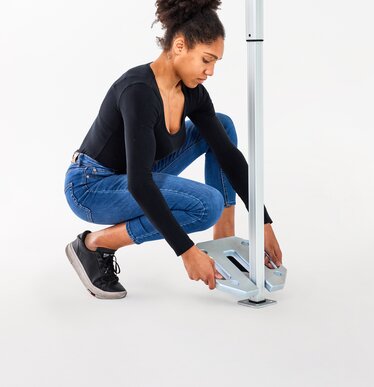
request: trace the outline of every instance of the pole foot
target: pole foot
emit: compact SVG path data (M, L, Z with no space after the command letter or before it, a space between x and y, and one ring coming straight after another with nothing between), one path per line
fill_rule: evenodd
M270 305L273 304L277 303L277 301L268 299L265 299L261 301L253 301L249 299L244 299L246 300L242 300L238 301L238 304L258 309L259 308L265 307Z

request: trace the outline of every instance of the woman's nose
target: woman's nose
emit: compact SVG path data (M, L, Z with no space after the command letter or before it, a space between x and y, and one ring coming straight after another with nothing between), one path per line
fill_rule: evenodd
M205 72L205 75L209 76L213 76L214 72L214 69L213 68L209 68L211 69L207 69Z

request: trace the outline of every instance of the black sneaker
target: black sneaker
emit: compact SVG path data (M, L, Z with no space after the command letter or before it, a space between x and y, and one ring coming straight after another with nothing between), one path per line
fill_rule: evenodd
M115 299L125 297L127 293L126 289L119 283L118 278L116 274L120 274L120 268L116 260L115 254L116 250L100 247L95 251L88 250L84 242L86 237L91 231L87 230L77 236L77 238L66 246L65 251L68 258L87 290L94 296L101 299Z

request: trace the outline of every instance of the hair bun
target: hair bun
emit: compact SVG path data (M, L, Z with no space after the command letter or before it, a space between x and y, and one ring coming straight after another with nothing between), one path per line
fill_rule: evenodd
M156 15L158 16L158 20L167 28L173 26L182 24L200 12L204 12L204 9L216 11L221 4L221 0L157 0L155 4L157 8Z
M156 22L160 22L162 29L167 29L163 37L156 37L157 43L164 51L169 51L172 45L174 37L178 33L183 35L185 39L185 44L188 49L193 49L197 43L211 44L219 37L225 38L225 31L216 11L221 4L221 0L157 0L155 4L156 8L156 18L152 24L151 28Z

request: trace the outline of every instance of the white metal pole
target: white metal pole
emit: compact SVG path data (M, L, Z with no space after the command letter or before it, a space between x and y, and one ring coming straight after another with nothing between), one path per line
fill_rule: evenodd
M249 222L249 241L242 238L230 237L198 243L198 247L214 258L218 271L223 275L224 279L216 281L216 288L237 295L242 295L249 298L237 301L241 305L259 308L276 303L276 301L265 298L265 290L273 291L282 289L285 282L287 270L282 266L277 269L271 270L264 265L264 216L263 167L264 163L263 116L263 0L245 0L247 59L248 78L247 82L248 100L248 174L249 212L248 216ZM249 250L245 248L249 242Z
M254 297L250 297L250 301L260 302L265 300L264 294L265 286L264 251L264 204L263 181L263 165L264 161L263 152L263 42L263 0L246 0L246 34L247 48L248 84L248 124L249 134L248 138L249 144L248 148L249 152L248 156L249 164L249 191L250 195L249 216L249 244L250 279L255 283L259 290L258 294Z

